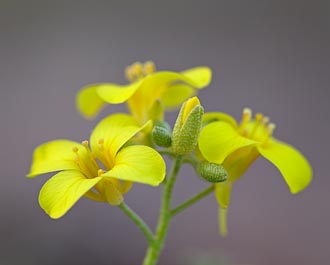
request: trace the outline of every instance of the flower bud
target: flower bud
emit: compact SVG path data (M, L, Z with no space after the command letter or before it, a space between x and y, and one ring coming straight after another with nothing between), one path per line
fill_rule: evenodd
M223 166L219 164L207 162L202 162L198 165L197 170L198 172L201 177L209 182L215 183L222 182L226 180L227 180L227 172Z
M179 155L183 155L191 153L196 147L200 132L202 123L202 118L204 111L197 97L194 97L187 100L182 106L174 127L173 131L172 140L172 148L175 153Z
M155 125L152 131L152 138L155 144L162 147L170 147L171 145L172 140L171 135L171 129L167 122L161 121L155 121Z

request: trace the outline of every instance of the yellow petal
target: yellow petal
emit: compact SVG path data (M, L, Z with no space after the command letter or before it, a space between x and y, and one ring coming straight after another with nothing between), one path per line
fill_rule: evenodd
M219 231L221 235L221 236L225 236L228 234L227 221L227 210L229 206L230 202L232 186L232 183L228 181L224 181L226 182L215 184L215 192L216 198L219 204Z
M130 146L126 147L119 151L115 159L115 166L109 171L102 175L119 179L142 183L147 184L154 186L158 185L164 180L165 174L165 163L161 156L153 149L149 147L145 146Z
M192 111L195 107L199 105L200 107L200 102L198 98L197 97L193 97L193 98L188 99L185 104L183 108L182 118L181 123L181 125L186 121L187 117Z
M76 146L79 150L79 154L80 158L85 159L88 155L83 145L73 141L65 140L53 140L55 141L48 142L37 147L34 151L32 163L31 167L30 172L26 177L34 177L34 176L50 172L62 170L73 169L80 170L79 166L75 162L74 160L76 156L72 149Z
M120 85L108 83L98 85L97 90L98 95L106 102L113 104L117 104L122 103L128 100L136 91L140 86L142 82L142 80L137 82L136 82L126 85Z
M99 189L101 189L101 192L107 202L111 205L116 206L123 202L123 197L121 192L119 188L117 187L116 182L117 180L114 181L108 178L103 178L103 179L98 186Z
M218 202L221 207L221 208L226 209L229 207L231 195L232 185L232 183L228 181L226 181L224 182L215 184L215 195Z
M162 102L165 108L167 109L171 109L181 105L182 103L183 102L195 94L195 93L194 89L190 86L184 83L177 83L179 84L174 84L170 86L166 89L161 97Z
M312 180L312 169L309 163L306 159L298 150L291 146L278 140L272 139L264 146L258 146L258 149L262 156L264 157L276 166L281 173L290 189L291 192L295 194L306 188Z
M233 126L235 128L239 127L238 126L236 120L231 116L225 113L219 112L207 112L209 113L205 113L203 117L203 124L206 125L213 122L220 121L226 122Z
M212 77L212 72L210 68L206 67L195 67L181 72L186 78L190 79L194 86L195 87L199 89L203 88L209 85L210 82Z
M218 212L219 216L218 218L219 226L219 231L220 235L224 237L228 235L228 225L227 227L228 212L227 214L228 209L224 209L220 207L219 208Z
M42 209L52 218L56 219L62 217L82 196L99 182L103 177L99 177L91 179L86 179L80 172L73 170L69 171L63 171L57 174L51 178L45 183L40 192L39 197L39 202Z
M95 84L91 85L81 89L77 94L76 99L76 105L78 110L85 118L90 119L95 117L101 110L104 107L105 103L100 97L97 92L98 87L103 85L101 84Z
M253 145L257 143L257 142L241 136L236 130L235 128L228 123L219 121L220 122L214 122L206 126L202 129L199 141L199 148L203 156L209 161L215 163L221 164L228 155L237 150L245 146Z
M142 127L138 125L136 120L132 116L125 114L114 114L104 119L99 123L97 125L92 133L90 138L91 148L96 157L100 159L104 165L112 166L115 156L118 151L125 143L146 126L149 124L149 123ZM102 146L99 145L102 144Z
M248 169L253 162L259 157L259 153L255 146L253 145L252 145L240 148L229 155L227 157L224 161L223 164L228 174L228 179L230 182L234 182L240 178Z

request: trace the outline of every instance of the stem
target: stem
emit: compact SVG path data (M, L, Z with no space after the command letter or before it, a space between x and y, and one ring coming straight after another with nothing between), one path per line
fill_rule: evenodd
M171 216L173 216L181 212L190 206L202 199L208 195L212 192L214 191L214 185L211 185L211 186L207 188L198 194L189 199L180 205L176 207L170 211Z
M155 238L154 240L154 236L152 232L146 223L142 220L140 216L135 213L128 205L123 202L118 206L136 225L137 225L144 235L150 245L154 244Z
M143 265L155 265L157 262L164 245L164 243L167 233L171 217L170 210L170 202L171 200L173 187L176 180L176 177L179 171L181 165L182 159L181 157L176 157L173 163L171 171L167 180L163 187L163 191L161 204L160 213L156 230L155 240L153 244L150 244L148 249L144 260Z

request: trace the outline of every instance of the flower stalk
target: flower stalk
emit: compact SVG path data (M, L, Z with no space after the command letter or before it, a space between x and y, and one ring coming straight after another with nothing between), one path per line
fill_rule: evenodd
M167 180L163 187L162 201L161 204L160 213L156 230L155 243L150 245L148 249L144 260L143 265L153 265L157 264L158 259L163 248L165 239L166 237L170 222L171 216L170 210L170 206L173 188L182 162L182 157L176 157L173 162L172 168Z

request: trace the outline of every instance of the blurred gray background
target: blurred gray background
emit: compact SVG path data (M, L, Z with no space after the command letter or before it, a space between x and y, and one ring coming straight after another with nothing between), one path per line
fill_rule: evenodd
M86 139L96 122L110 113L127 110L124 105L107 107L97 121L86 121L77 113L74 102L76 92L86 84L106 81L125 83L123 68L135 61L154 60L158 68L179 71L199 65L209 65L214 71L212 84L200 94L201 101L207 111L225 111L240 119L242 108L246 106L270 116L277 125L275 136L297 147L307 156L314 168L314 181L303 193L292 196L277 170L261 157L235 186L229 217L229 237L221 238L217 231L217 204L214 197L210 196L175 218L171 226L165 250L161 258L161 265L203 264L196 260L213 259L215 264L254 265L324 265L330 262L329 138L330 28L330 1L84 1L0 1L0 119L1 123L0 242L0 265L106 265L110 264L121 265L140 264L146 248L146 242L132 222L117 208L83 199L63 218L56 221L52 220L40 209L37 200L39 190L49 176L42 176L32 180L24 178L29 170L33 149L43 142L58 138L65 138L80 141ZM125 201L154 227L158 213L160 189L136 184ZM206 186L186 165L175 188L174 204L178 204ZM166 116L173 123L177 112Z

